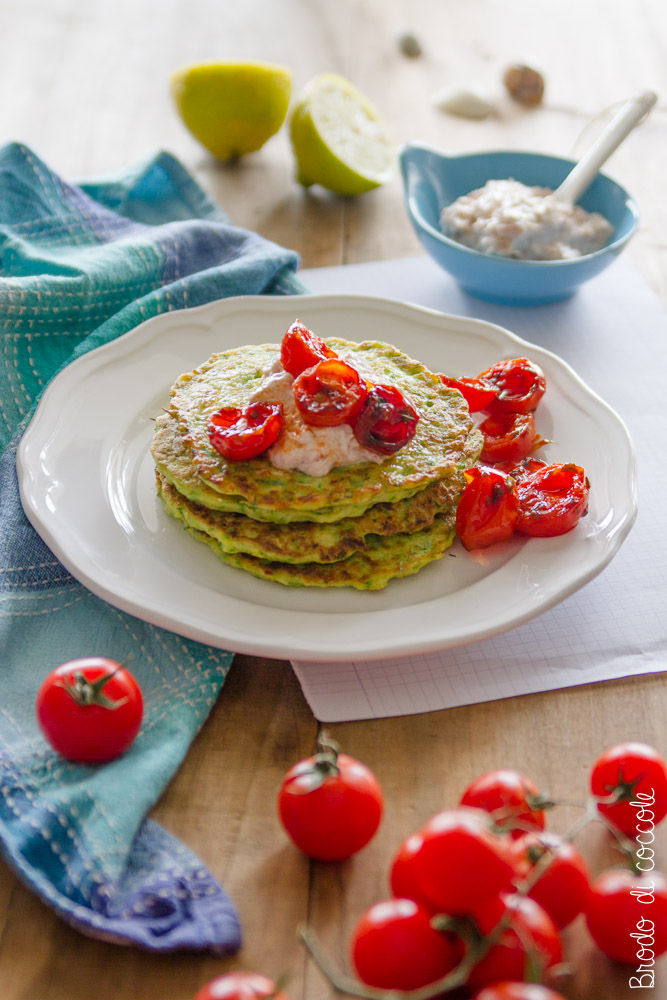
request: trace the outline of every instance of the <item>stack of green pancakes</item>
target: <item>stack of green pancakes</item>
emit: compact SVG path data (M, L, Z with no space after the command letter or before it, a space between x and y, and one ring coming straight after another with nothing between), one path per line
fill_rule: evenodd
M208 440L207 419L222 407L247 405L280 355L279 344L248 345L214 355L202 366L179 377L171 388L169 407L157 419L151 450L155 464L158 492L167 513L179 520L193 537L209 546L223 562L261 578L292 586L345 587L377 591L394 578L408 576L443 555L454 539L456 506L464 483L463 471L477 461L482 439L472 423L467 405L460 393L445 387L437 376L390 345L368 341L358 344L332 337L325 342L368 378L398 387L417 410L420 418L415 436L402 449L378 463L370 461L335 467L324 476L274 467L267 453L251 460L233 462L222 457Z

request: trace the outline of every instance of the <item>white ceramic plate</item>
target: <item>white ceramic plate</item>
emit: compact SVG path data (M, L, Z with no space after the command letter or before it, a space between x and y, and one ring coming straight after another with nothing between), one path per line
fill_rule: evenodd
M373 659L459 645L507 630L548 609L591 579L609 562L631 527L636 512L635 455L627 431L618 416L560 359L496 326L391 301L354 295L247 297L222 300L194 309L161 315L71 364L49 386L19 447L18 466L22 500L29 519L64 565L90 590L127 612L185 636L235 651L281 658L327 660ZM379 339L393 344L437 371L472 375L504 357L529 355L545 369L549 390L538 412L538 430L552 442L542 455L554 461L575 461L586 468L592 485L589 513L570 534L552 539L521 539L470 555L457 542L441 560L379 592L293 588L259 580L225 565L165 514L155 493L153 465L149 451L154 418L167 403L169 386L177 376L203 362L214 352L248 343L277 342L296 315L322 337L338 334L350 340Z

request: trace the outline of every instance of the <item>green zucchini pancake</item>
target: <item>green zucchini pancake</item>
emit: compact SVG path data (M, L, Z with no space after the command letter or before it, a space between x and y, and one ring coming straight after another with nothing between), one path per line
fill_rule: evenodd
M207 544L221 560L261 578L295 586L382 588L393 578L410 575L441 556L453 541L456 509L464 483L463 471L476 462L482 443L461 393L444 386L440 378L390 345L372 341L354 343L338 338L322 340L296 320L279 343L240 347L212 356L204 365L175 379L168 409L158 417L151 449L156 468L157 490L167 513L179 520L193 537Z

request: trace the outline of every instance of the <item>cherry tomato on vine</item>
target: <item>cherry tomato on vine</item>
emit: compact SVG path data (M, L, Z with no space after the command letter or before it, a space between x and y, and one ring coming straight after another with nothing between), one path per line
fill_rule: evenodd
M339 751L335 743L321 739L317 754L297 763L287 772L279 790L278 811L283 826L295 845L307 856L321 861L337 861L351 856L367 844L377 831L383 813L383 797L381 788L375 776L365 764Z
M206 984L198 991L193 1000L264 1000L269 997L273 1000L289 1000L283 992L279 992L276 983L272 980L260 974L249 972L233 972L217 977Z
M501 769L483 774L473 781L462 794L459 804L482 809L492 815L495 827L506 828L513 838L519 838L529 829L544 830L545 822L544 807L551 804L541 797L535 784L528 778L516 771L508 769Z
M389 883L393 897L399 898L409 898L429 908L429 902L425 897L421 897L418 889L415 871L415 860L423 844L423 838L420 832L416 831L404 839L392 860L389 871Z
M541 984L509 981L495 983L484 988L471 999L473 1000L566 1000L561 994Z
M297 319L290 326L283 337L281 344L281 363L284 369L295 377L308 368L312 367L322 360L337 357L336 353L319 337Z
M293 388L295 403L305 422L315 426L334 426L353 422L360 410L367 394L366 384L352 366L337 358L330 358L319 362L314 366L303 371L294 381Z
M470 378L466 377L456 378L441 374L438 376L445 386L456 389L463 395L468 405L470 412L477 412L488 408L498 396L499 391L496 386L482 378Z
M116 662L103 657L87 657L66 662L48 674L41 685L36 698L36 713L39 724L50 745L66 759L82 763L102 763L121 755L131 744L139 731L143 714L143 699L139 685L128 670Z
M518 502L513 480L505 474L490 467L481 465L466 471L465 475L467 483L463 490L458 504L456 518L456 530L465 548L469 550L486 547L511 538L514 533L518 509Z
M222 407L208 419L208 436L213 447L224 457L232 461L243 461L256 457L262 453L276 441L283 427L284 422L282 405L277 403L257 402L241 407Z
M374 384L369 387L367 395L353 425L354 434L361 445L381 454L393 454L412 440L416 432L419 417L415 409L396 386Z
M456 954L447 936L431 926L431 913L412 900L394 898L376 903L363 914L353 931L350 945L351 961L360 980L367 985L386 990L411 990L426 986L445 976L456 965Z
M667 763L655 748L640 742L625 742L607 749L594 763L590 777L590 791L596 798L608 800L598 802L597 808L615 827L630 837L637 837L639 828L659 823L667 814Z
M468 978L469 989L478 990L484 986L504 981L521 981L541 974L562 960L562 943L558 932L552 920L539 904L530 898L516 894L505 893L491 900L474 915L480 932L488 937L501 920L509 922L499 932L498 938L473 968Z
M481 810L460 807L435 814L419 831L423 841L414 858L412 864L418 898L430 901L431 909L435 912L453 914L469 914L475 912L477 906L510 887L514 873L505 839L494 833L490 817Z
M527 834L512 844L512 856L517 873L515 884L518 888L524 879L534 878L535 867L539 865L540 874L528 891L528 895L543 907L559 930L570 924L586 907L590 891L590 876L586 861L570 842L550 832L536 832Z
M586 912L586 922L590 933L598 948L611 959L622 963L638 966L649 960L654 961L667 951L667 881L662 874L654 870L645 875L638 876L628 870L616 869L602 873L593 883Z
M589 483L583 468L569 463L548 465L528 474L517 482L517 492L519 507L517 530L529 535L539 537L550 537L563 534L573 529L588 509Z
M528 455L533 448L537 439L537 434L533 413L519 413L494 407L489 415L479 426L484 439L480 457L481 461L493 464L508 461L517 462Z
M518 358L498 362L480 374L479 378L491 383L498 391L497 402L506 409L518 413L534 412L546 392L546 379L540 367L526 358Z

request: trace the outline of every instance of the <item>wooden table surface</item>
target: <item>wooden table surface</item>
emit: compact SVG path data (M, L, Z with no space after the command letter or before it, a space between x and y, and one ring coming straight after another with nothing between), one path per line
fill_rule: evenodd
M296 89L320 71L334 70L350 78L382 108L398 141L422 139L452 151L514 146L568 155L586 141L585 126L594 115L643 89L654 88L664 99L606 168L635 194L643 223L628 251L654 290L667 302L667 200L664 196L667 74L667 7L662 0L469 0L242 0L0 0L0 62L4 92L0 107L0 141L23 140L54 168L72 180L121 168L162 148L175 152L237 223L300 252L304 268L418 255L421 251L404 214L399 180L354 201L297 186L285 129L259 152L232 167L214 163L186 132L171 106L168 75L183 64L213 60L263 59L291 66ZM0 866L0 995L6 1000L188 1000L207 979L234 968L254 969L271 976L289 973L291 1000L323 1000L334 994L295 938L296 925L308 920L338 963L345 963L347 936L363 909L387 893L385 869L400 839L433 813L452 803L474 775L499 766L520 768L557 798L582 795L591 761L606 745L639 738L667 751L665 677L642 677L407 717L334 725L328 729L347 751L372 766L386 793L386 815L376 840L353 860L337 866L310 864L289 846L276 818L274 800L283 771L314 748L318 728L288 662L238 656L215 708L153 815L201 856L234 898L242 921L245 946L233 960L185 953L162 958L85 939L59 920ZM565 935L574 970L561 987L570 1000L620 1000L631 995L627 970L613 967L595 952L580 921ZM435 110L430 97L444 85L481 85L498 100L498 114L482 122L457 119ZM548 86L543 107L527 112L505 98L500 81L505 66L520 60L542 68ZM422 57L409 60L398 51L396 37L404 28L414 31L424 45ZM584 839L596 867L609 860L599 832ZM563 831L573 815L565 809L553 821ZM667 998L667 986L657 982L651 996ZM663 867L667 865L665 833L659 843Z

